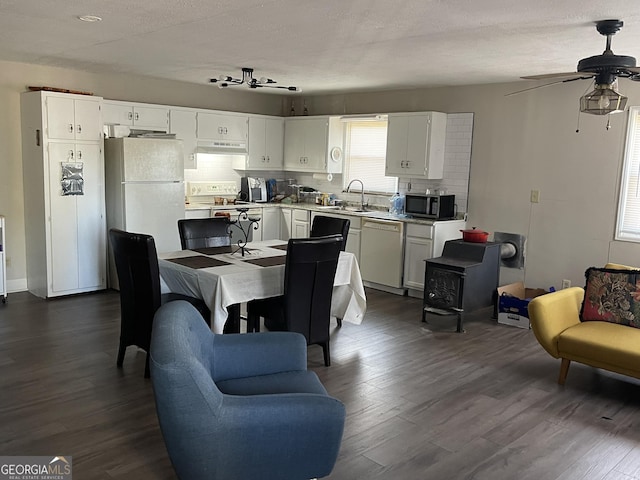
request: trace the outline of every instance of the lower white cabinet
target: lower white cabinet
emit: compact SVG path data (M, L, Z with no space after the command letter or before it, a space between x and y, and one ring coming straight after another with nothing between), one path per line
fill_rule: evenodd
M281 213L280 208L266 207L262 209L261 223L262 240L269 240L280 239L280 227Z
M292 208L280 208L280 240L289 240L292 236Z
M404 262L404 287L409 289L409 293L419 297L423 295L426 259L441 256L445 241L463 237L460 230L464 229L466 223L462 220L435 222L431 225L408 223L406 227Z
M185 216L184 218L188 219L209 218L211 214L211 208L190 208L185 210Z
M345 251L354 254L359 263L360 259L361 237L361 228L362 218L358 216L355 216L339 214L323 212L312 212L311 217L311 226L313 223L313 218L318 215L351 220L346 244Z
M291 238L308 238L310 234L310 211L306 210L298 209L294 209L292 215L292 227Z

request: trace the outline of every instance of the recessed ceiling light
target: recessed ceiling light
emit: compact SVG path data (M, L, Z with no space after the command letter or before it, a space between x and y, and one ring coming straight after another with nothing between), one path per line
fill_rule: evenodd
M77 17L78 20L86 22L97 22L102 21L102 18L98 16L92 15L81 15Z

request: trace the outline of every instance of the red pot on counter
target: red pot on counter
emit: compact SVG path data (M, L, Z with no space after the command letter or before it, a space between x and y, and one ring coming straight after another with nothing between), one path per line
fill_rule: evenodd
M475 243L486 243L489 235L489 233L481 230L477 230L475 226L471 229L460 230L463 235L463 241Z

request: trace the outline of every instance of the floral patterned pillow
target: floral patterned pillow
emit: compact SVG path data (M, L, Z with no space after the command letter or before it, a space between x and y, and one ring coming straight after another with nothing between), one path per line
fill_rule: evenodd
M604 321L626 325L633 327L640 328L640 270L621 270L591 267L585 271L586 280L585 295L581 311L581 321Z

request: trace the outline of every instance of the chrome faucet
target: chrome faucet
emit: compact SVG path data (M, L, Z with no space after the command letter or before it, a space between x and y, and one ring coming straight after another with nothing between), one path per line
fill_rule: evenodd
M354 179L349 182L349 183L347 187L346 192L349 193L349 190L353 182L359 182L361 186L361 211L365 211L364 191L364 187L363 182L359 179Z

